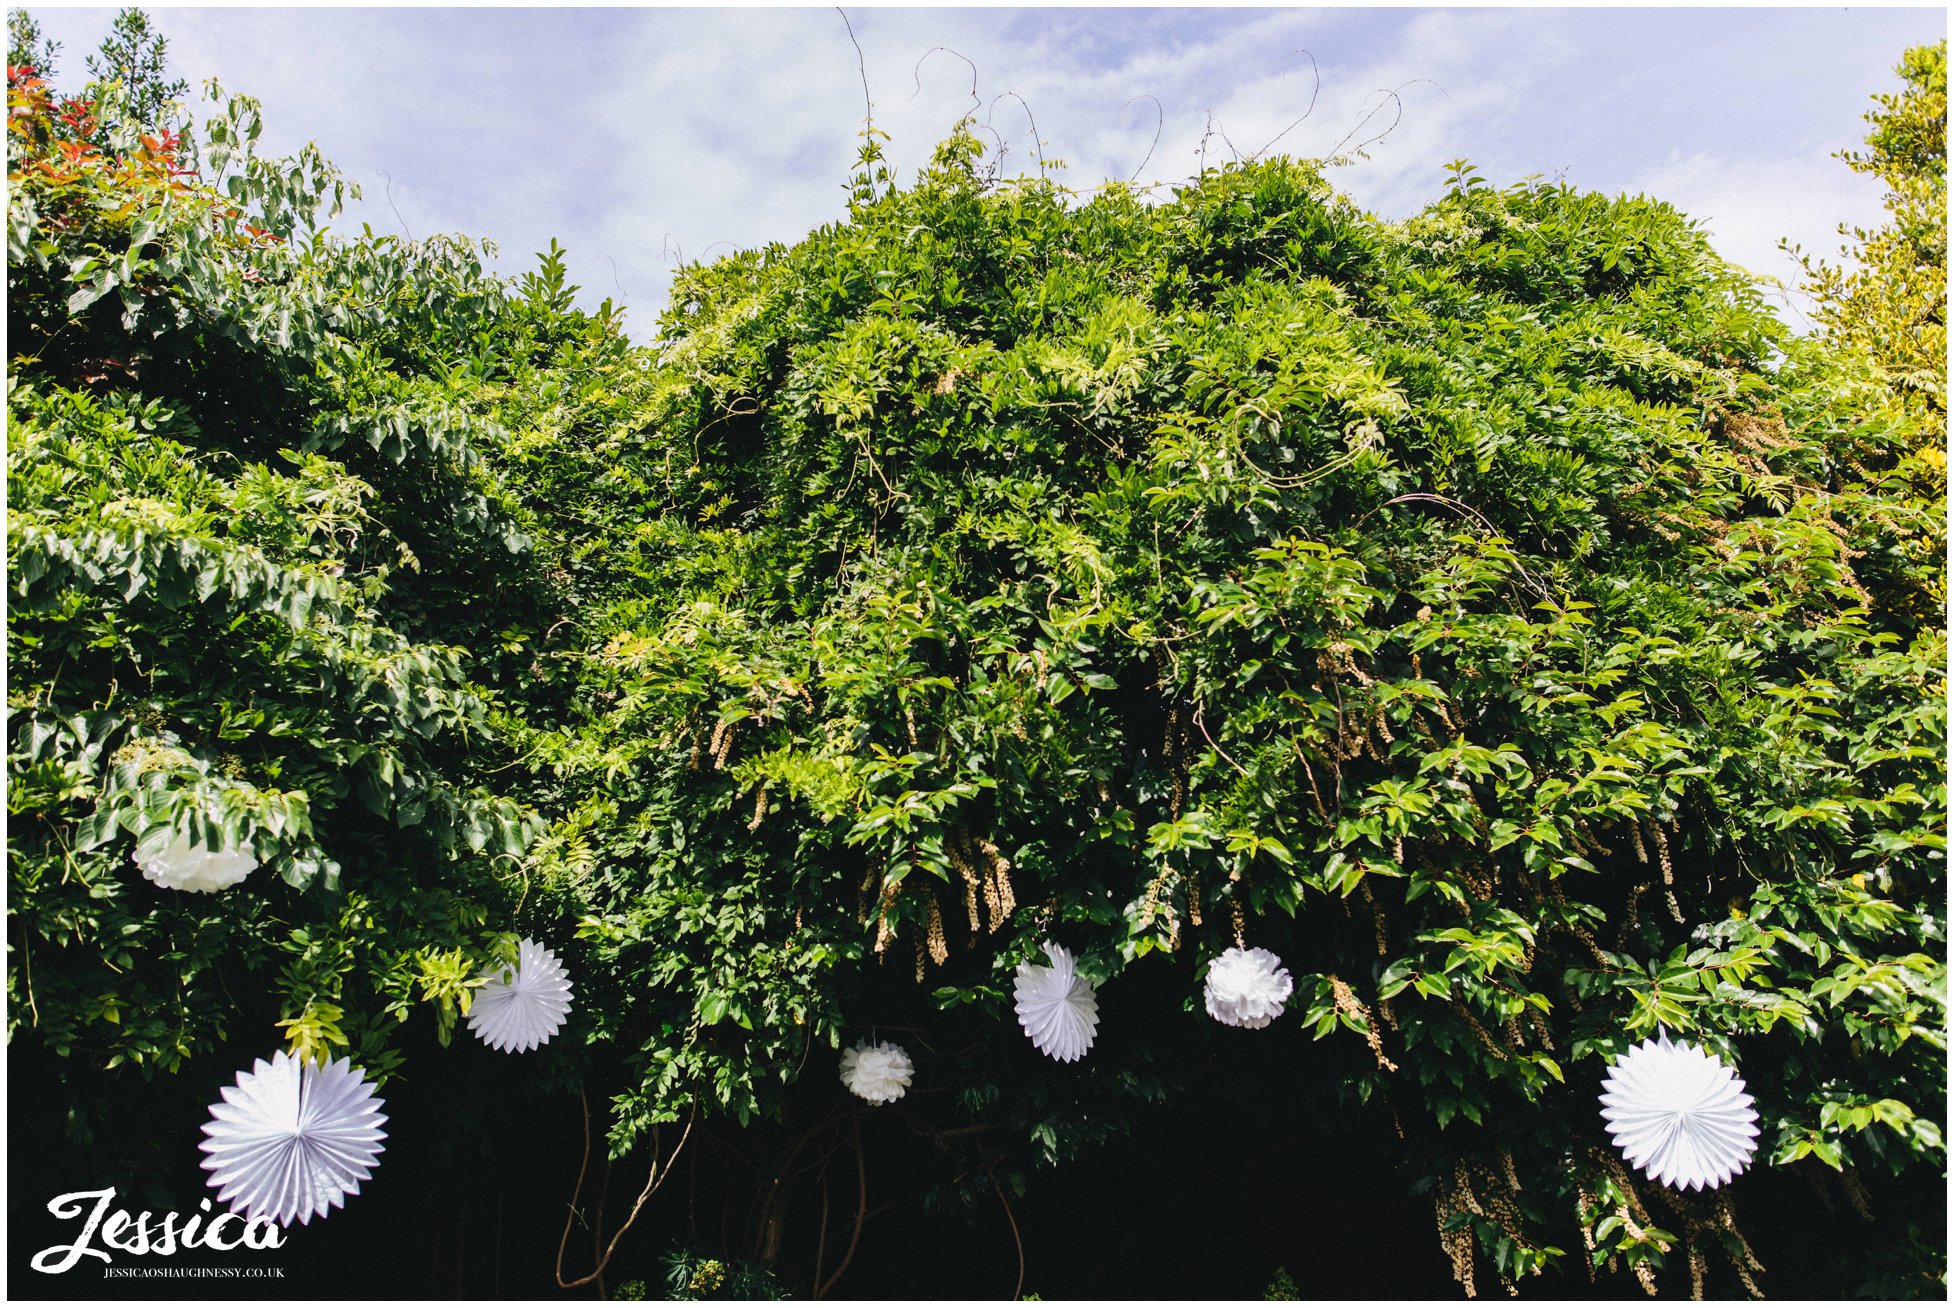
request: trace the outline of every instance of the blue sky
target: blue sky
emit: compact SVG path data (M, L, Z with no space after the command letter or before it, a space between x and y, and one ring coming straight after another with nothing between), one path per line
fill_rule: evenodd
M1780 237L1830 255L1838 222L1877 222L1880 188L1829 156L1860 143L1872 93L1891 89L1902 49L1946 36L1945 8L900 8L845 5L892 158L905 179L972 103L1004 144L1006 171L1038 167L1027 105L1048 159L1063 158L1067 183L1084 189L1112 176L1172 184L1209 162L1261 151L1304 111L1320 73L1313 112L1281 138L1278 150L1314 157L1397 126L1333 179L1361 203L1389 217L1413 213L1442 190L1446 162L1465 157L1495 184L1539 174L1600 191L1654 194L1704 222L1725 254L1758 273L1790 277ZM797 236L841 216L863 114L862 68L835 8L199 8L153 5L176 72L195 86L210 75L265 102L266 144L281 152L313 140L367 191L344 221L416 236L447 230L496 241L503 271L521 272L555 236L590 304L607 295L626 303L633 335L650 337L676 262ZM111 8L27 6L62 47L57 82L72 87L115 12ZM1403 109L1364 117L1393 88Z

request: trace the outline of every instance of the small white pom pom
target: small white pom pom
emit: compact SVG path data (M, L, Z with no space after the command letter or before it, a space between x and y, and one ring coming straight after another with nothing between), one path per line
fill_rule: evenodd
M1663 1184L1683 1189L1700 1189L1723 1184L1747 1167L1756 1149L1757 1115L1741 1080L1715 1056L1691 1043L1672 1043L1663 1031L1657 1040L1638 1044L1611 1067L1600 1102L1613 1141L1631 1164Z
M473 999L467 1019L470 1029L489 1046L506 1052L529 1051L550 1040L562 1024L572 1005L572 988L566 972L550 950L526 938L519 943L517 965L513 970L506 966L485 974L490 978Z
M1267 949L1231 947L1211 962L1205 986L1205 1005L1210 1015L1225 1024L1253 1029L1265 1028L1284 1011L1284 1003L1294 990L1290 973L1280 967L1280 959Z
M894 1102L905 1094L913 1075L913 1064L908 1054L897 1044L863 1040L841 1054L840 1078L851 1092L872 1103Z
M1037 1049L1060 1061L1071 1062L1081 1058L1095 1040L1097 1003L1093 985L1077 975L1071 953L1049 941L1042 946L1052 965L1047 967L1026 962L1019 965L1015 980L1016 1008L1021 1024Z

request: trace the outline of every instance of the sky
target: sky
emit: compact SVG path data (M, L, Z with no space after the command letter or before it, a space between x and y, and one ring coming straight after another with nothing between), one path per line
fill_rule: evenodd
M366 192L334 226L422 237L445 231L495 241L500 272L519 275L556 238L588 308L607 296L626 306L630 333L650 340L676 265L799 236L843 218L868 95L900 179L908 179L964 113L974 112L1009 173L1046 167L1081 191L1110 178L1171 186L1210 164L1273 151L1317 158L1362 145L1367 158L1331 171L1334 183L1385 218L1413 214L1443 192L1448 161L1465 159L1495 185L1537 175L1592 190L1663 198L1702 223L1725 256L1759 274L1794 282L1797 268L1776 247L1786 237L1814 253L1836 255L1839 223L1877 224L1881 187L1831 156L1862 144L1872 94L1897 88L1893 68L1905 48L1946 37L1945 7L1799 8L932 8L863 6L780 8L199 8L150 4L176 74L197 90L211 76L264 102L264 149L285 154L312 140ZM115 10L28 4L47 36L62 43L55 83L76 90Z

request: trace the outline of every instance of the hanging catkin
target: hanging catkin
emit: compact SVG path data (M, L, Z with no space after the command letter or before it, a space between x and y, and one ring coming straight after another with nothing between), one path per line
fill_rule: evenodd
M940 966L947 961L948 951L941 911L936 897L932 894L928 904L927 944L930 957L934 963Z
M943 842L946 856L962 879L964 887L964 900L972 936L976 935L982 928L976 901L984 881L973 862L967 836L962 827L952 827Z
M1003 857L995 845L987 839L978 838L975 843L986 859L995 882L998 901L1001 907L1001 917L1007 917L1016 907L1014 890L1008 874L1012 864ZM996 922L991 929L996 930Z
M877 954L881 954L896 934L889 920L896 901L897 887L892 884L886 886L880 898L877 909L877 934L874 950Z

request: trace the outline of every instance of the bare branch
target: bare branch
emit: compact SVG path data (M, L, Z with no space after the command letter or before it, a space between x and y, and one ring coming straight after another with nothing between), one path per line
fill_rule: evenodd
M590 1143L588 1095L580 1093L583 1109L584 1141L583 1157L559 1246L555 1266L555 1281L561 1289L575 1288L598 1280L605 1270L623 1236L632 1226L644 1206L670 1174L671 1167L687 1142L697 1118L698 1104L694 1098L685 1129L670 1156L661 1163L654 1138L652 1166L646 1182L626 1218L605 1247L592 1272L573 1281L564 1281L562 1262L589 1160ZM601 1229L593 1229L593 1240L601 1239Z
M853 1258L868 1211L867 1206L865 1157L861 1141L859 1114L850 1118L854 1138L858 1179L858 1206L847 1251L831 1276L815 1290L814 1298L823 1299L843 1275Z
M1306 49L1291 51L1291 55L1301 54L1309 58L1313 77L1313 87L1309 102L1303 113L1254 154L1250 156L1251 160L1258 158L1269 150L1284 136L1308 118L1313 110L1321 89L1321 78L1320 69L1313 53Z
M392 191L393 179L387 169L378 169L386 180L385 187L385 194L391 208L405 233L410 241L414 240L413 233L400 212L392 197Z
M1017 100L1026 113L1040 165L1041 177L1046 172L1046 164L1042 149L1042 144L1035 121L1028 104L1017 92L1007 91L993 99L985 124L988 128L990 116L994 113L996 103L1007 96Z
M1144 94L1127 101L1123 108L1128 108L1142 98L1152 100L1156 106L1157 114L1156 133L1147 153L1128 180L1130 185L1136 179L1150 160L1164 129L1164 108L1158 98L1149 94Z
M982 105L981 99L977 93L978 77L978 69L974 62L958 51L949 47L939 46L933 47L917 60L912 72L916 87L909 99L914 100L920 92L920 66L931 54L942 52L963 60L971 71L971 85L969 93L972 101L971 112Z
M1011 1207L1001 1185L992 1171L986 1174L991 1181L1003 1207L1010 1225L1018 1258L1018 1279L1012 1297L1014 1303L1021 1296L1026 1265L1021 1235Z
M1421 83L1437 87L1430 79L1415 78L1394 89L1380 89L1371 95L1383 97L1330 152L1328 157L1335 158L1342 154L1344 146L1389 105L1395 110L1390 124L1376 135L1365 139L1352 148L1353 154L1388 137L1402 121L1404 108L1400 93L1411 86Z
M842 17L850 39L857 53L859 69L864 92L865 108L865 128L872 128L873 109L866 72L865 59L860 45L845 11L837 5L836 10Z

